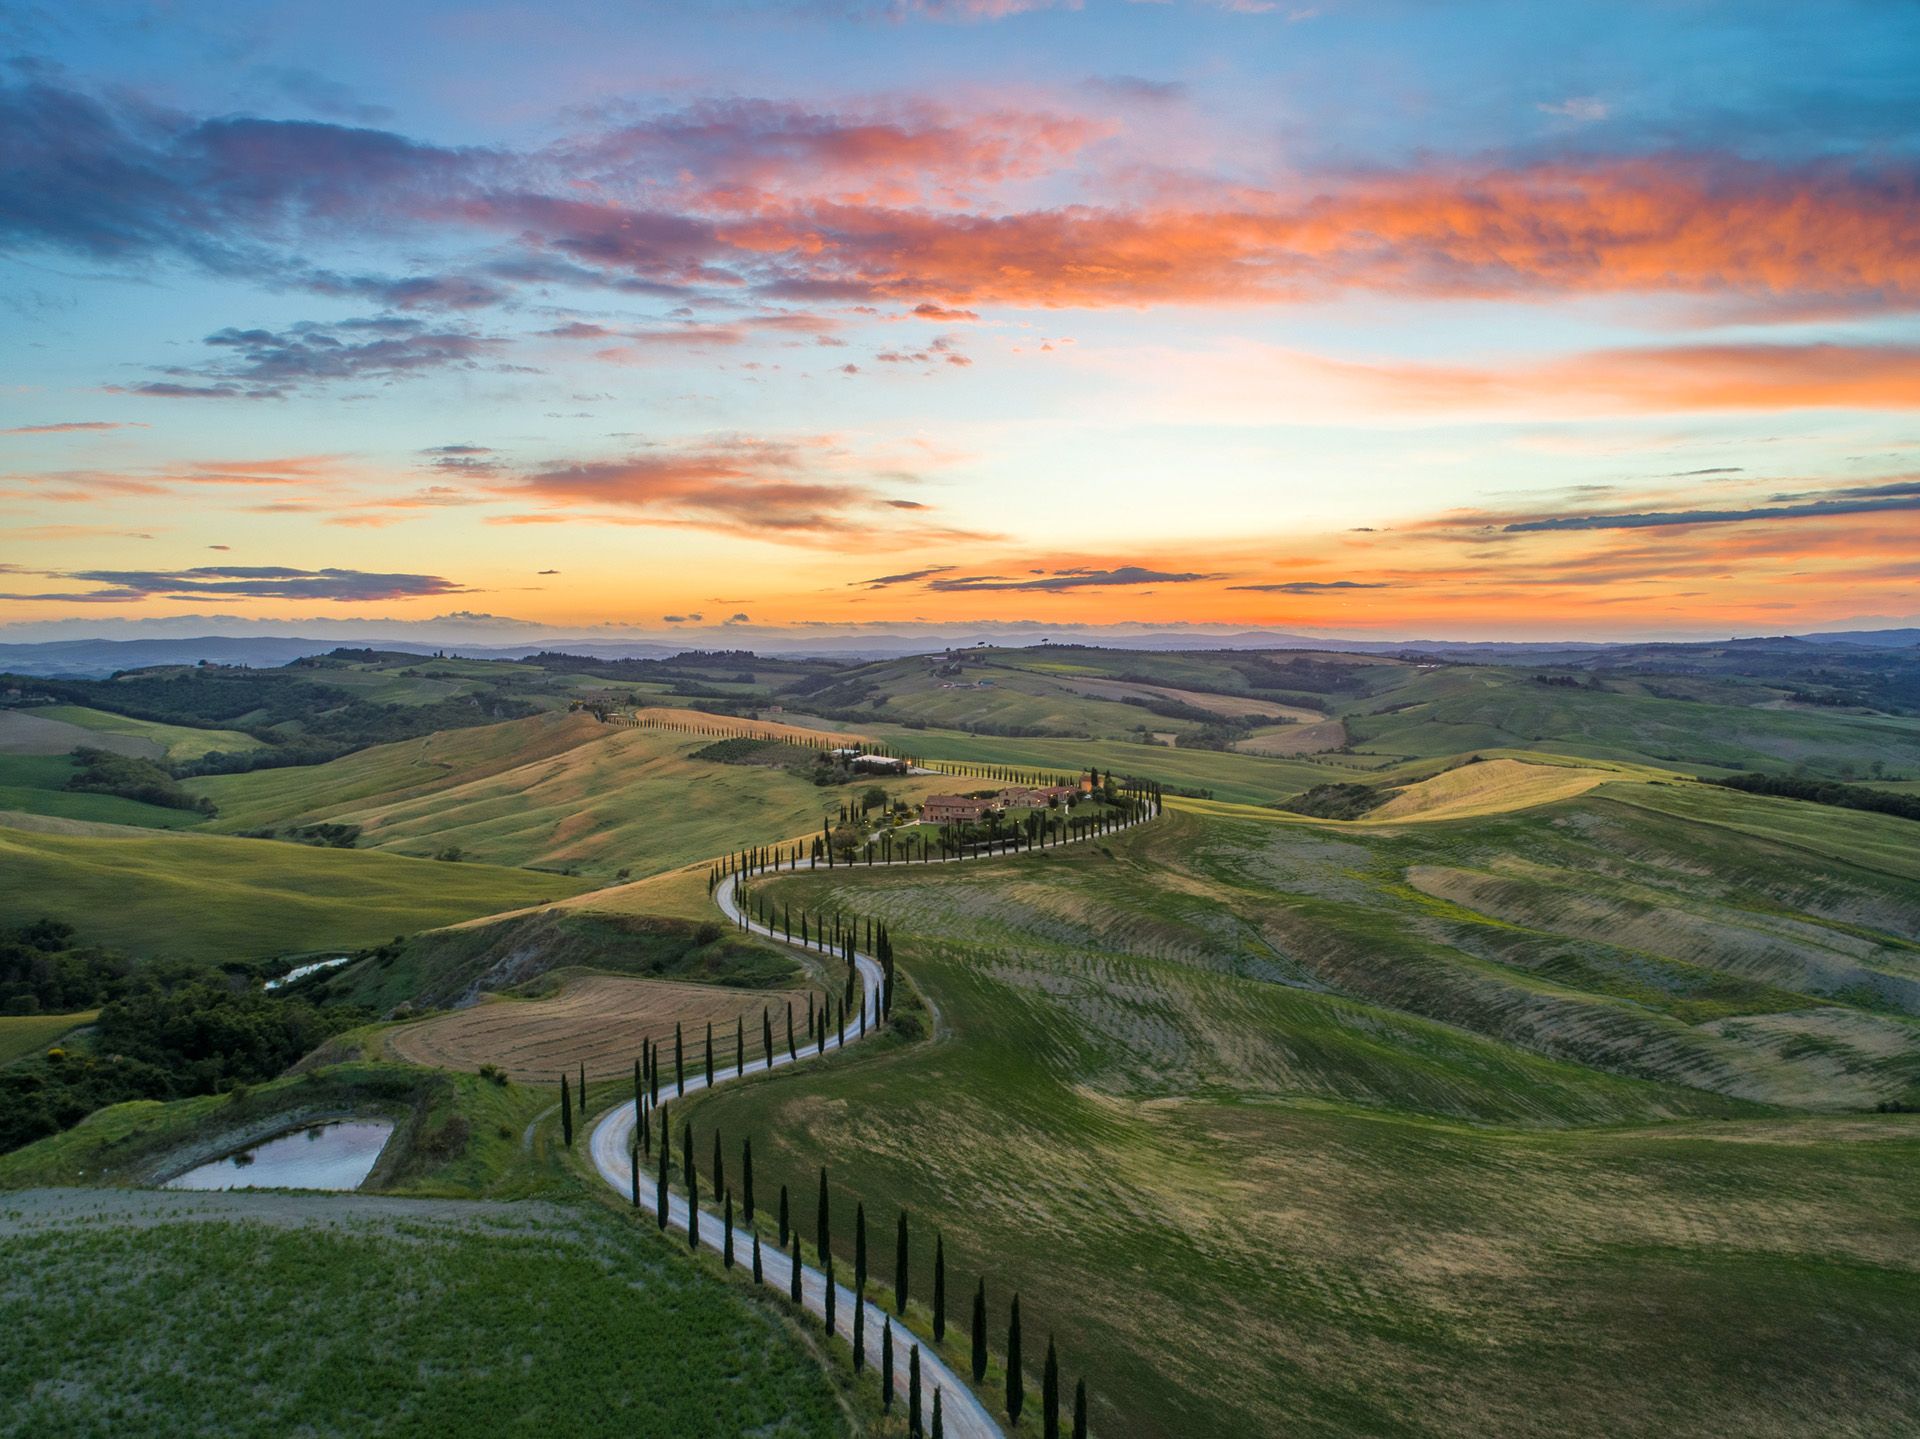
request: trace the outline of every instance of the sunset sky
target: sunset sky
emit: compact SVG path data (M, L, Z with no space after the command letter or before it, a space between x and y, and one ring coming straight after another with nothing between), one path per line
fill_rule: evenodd
M966 0L536 5L29 0L0 15L0 637L139 631L125 622L193 615L256 622L488 614L573 632L744 633L840 624L1218 625L1379 638L1685 637L1917 623L1920 583L1920 4L1518 3Z

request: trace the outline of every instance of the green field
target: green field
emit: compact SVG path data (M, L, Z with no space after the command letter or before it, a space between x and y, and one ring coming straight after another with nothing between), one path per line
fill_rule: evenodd
M63 721L97 733L146 739L156 745L165 761L177 761L195 759L214 751L237 753L263 748L260 740L236 730L195 728L139 719L76 705L56 705L38 708L32 712L45 718Z
M81 821L159 829L176 829L203 824L206 817L192 811L166 807L106 794L66 791L64 786L78 768L67 755L0 755L0 810Z
M1732 826L1720 791L1618 783L1578 799L1512 814L1374 829L1178 815L1094 847L938 870L858 871L761 881L779 900L887 919L909 974L940 1016L935 1043L878 1050L690 1102L682 1115L753 1141L757 1162L805 1195L820 1163L885 1226L898 1205L943 1232L964 1293L981 1271L997 1296L1020 1287L1029 1326L1073 1336L1067 1366L1096 1375L1095 1431L1227 1435L1309 1434L1810 1433L1842 1405L1861 1433L1897 1432L1920 1395L1920 1363L1899 1338L1920 1310L1920 1218L1907 1177L1920 1157L1920 1122L1903 1115L1793 1113L1920 1100L1920 1030L1910 996L1920 895L1872 825L1848 845L1849 814L1820 831L1827 855ZM1428 893L1439 869L1498 881L1466 892L1484 910Z
M68 1014L0 1015L0 1067L26 1056L42 1052L74 1029L90 1023L99 1014L97 1009Z
M627 869L634 877L661 872L739 847L815 833L823 815L870 784L820 787L779 769L715 763L689 757L709 740L672 731L607 726L584 714L555 714L371 748L323 765L199 779L188 786L221 806L216 828L235 831L327 821L361 825L361 847L428 856L451 844L481 862L571 869L605 879ZM888 781L889 792L916 796L941 788L941 781Z
M592 1206L458 1204L325 1197L85 1195L54 1191L0 1197L0 1319L12 1337L0 1378L0 1434L137 1432L156 1435L335 1433L627 1434L833 1436L846 1432L835 1391L797 1335L771 1310L683 1260L668 1241Z
M585 886L563 877L475 864L457 864L202 834L167 835L101 826L74 826L78 833L52 833L0 825L0 912L25 918L52 917L75 925L80 939L143 956L217 960L371 945L405 933L576 893Z

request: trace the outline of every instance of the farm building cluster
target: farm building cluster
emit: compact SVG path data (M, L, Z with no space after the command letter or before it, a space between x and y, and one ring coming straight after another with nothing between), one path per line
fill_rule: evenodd
M995 813L1017 808L1044 808L1070 805L1084 793L1087 785L1019 786L1006 788L991 796L959 795L930 795L921 805L921 819L928 823L978 823Z

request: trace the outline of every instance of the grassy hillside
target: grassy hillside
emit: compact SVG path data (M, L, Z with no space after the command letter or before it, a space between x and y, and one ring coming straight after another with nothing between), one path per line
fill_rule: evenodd
M68 791L64 787L79 769L70 756L0 754L0 810L79 821L160 829L175 829L201 825L206 818L198 813L105 794Z
M263 748L260 740L236 730L198 728L138 719L77 705L57 705L38 708L32 714L71 724L98 735L125 736L149 741L154 748L154 757L172 761L196 759L212 751L235 753Z
M868 785L818 787L782 770L715 763L690 757L709 740L672 731L607 726L584 714L556 714L374 747L320 766L201 779L189 786L221 806L218 828L237 831L325 822L361 825L361 847L428 856L452 845L479 862L558 868L609 879L623 869L639 876L710 858L745 843L766 842L817 832L822 815ZM887 781L889 792L917 796L940 788L938 780Z
M11 1280L0 1297L0 1320L13 1336L0 1379L6 1433L86 1433L125 1428L132 1412L142 1434L429 1433L831 1436L844 1432L835 1393L799 1339L770 1312L674 1252L668 1241L588 1205L497 1205L289 1195L131 1195L46 1191L10 1199L0 1220L0 1260Z
M1837 778L1871 775L1875 768L1904 775L1920 769L1920 727L1905 719L1777 709L1659 697L1630 682L1590 681L1599 688L1570 688L1539 683L1530 673L1451 666L1425 673L1391 693L1388 704L1348 710L1345 722L1355 750L1395 756L1437 756L1496 747L1551 748L1570 755L1617 760L1654 762L1694 772L1763 768L1794 769Z
M74 924L81 940L144 956L220 959L370 945L419 929L576 892L583 886L562 877L474 864L449 864L394 856L198 834L159 834L91 825L67 834L0 825L0 912L23 917L50 917Z
M757 1166L804 1196L826 1161L843 1207L859 1197L884 1234L899 1205L946 1238L952 1293L987 1275L998 1337L1009 1289L1020 1289L1029 1331L1067 1335L1067 1370L1094 1375L1096 1433L1508 1435L1814 1432L1843 1409L1863 1432L1896 1432L1920 1396L1920 1364L1898 1335L1920 1309L1920 1225L1906 1177L1920 1157L1920 1122L1903 1115L1784 1117L1733 1097L1737 1088L1855 1107L1889 1093L1918 1097L1910 1017L1814 990L1838 977L1813 962L1825 951L1897 978L1920 893L1858 849L1809 874L1805 854L1704 821L1655 820L1629 784L1525 813L1369 829L1174 816L1099 847L933 871L857 872L766 881L782 900L888 918L906 971L939 1016L936 1043L864 1052L809 1072L692 1100L682 1115L753 1142ZM1608 922L1577 936L1440 903L1406 880L1409 869L1446 856L1462 867L1509 857L1607 887ZM1678 931L1627 931L1625 918L1672 911ZM1725 877L1703 887L1701 859L1718 853ZM1527 888L1557 916L1547 876Z
M90 1023L98 1014L98 1009L66 1014L0 1015L0 1067L28 1055L40 1053L57 1042L72 1030Z

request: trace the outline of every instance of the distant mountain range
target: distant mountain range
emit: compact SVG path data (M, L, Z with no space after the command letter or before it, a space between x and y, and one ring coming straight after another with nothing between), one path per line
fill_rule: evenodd
M1098 637L1093 648L1146 650L1269 649L1399 654L1418 653L1488 663L1592 662L1619 663L1689 651L1766 650L1829 647L1906 650L1920 645L1920 627L1692 642L1471 642L1436 640L1356 641L1259 630L1220 634L1173 631ZM328 653L348 642L335 638L210 635L190 638L86 639L0 644L0 671L24 676L94 678L141 667L205 662L273 668L305 656ZM767 654L845 659L882 659L987 645L1024 646L1042 641L1027 626L1014 633L984 627L976 636L892 634L807 637L742 634L737 647ZM511 659L551 650L606 659L670 657L705 645L686 642L545 639L508 645L435 644L405 639L369 639L352 644L412 654Z

